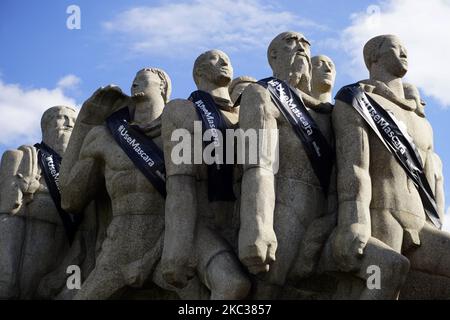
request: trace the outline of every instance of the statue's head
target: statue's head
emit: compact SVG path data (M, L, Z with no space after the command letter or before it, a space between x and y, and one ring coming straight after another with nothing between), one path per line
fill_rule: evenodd
M415 100L417 107L415 111L417 113L422 116L424 116L424 111L426 104L426 103L421 97L420 93L418 89L415 85L409 83L403 82L403 84L404 94L406 99Z
M336 71L335 66L332 60L328 57L324 55L315 56L311 59L312 65L312 90L320 92L331 92L333 88L336 76Z
M289 77L296 76L299 80L303 78L309 82L311 78L311 67L310 44L306 37L300 33L291 31L287 32L284 32L276 36L271 42L268 48L267 55L269 63L275 76L281 78L286 78L280 80L288 80Z
M229 90L230 98L234 104L245 89L249 84L257 82L255 78L247 76L242 76L235 78L230 84L228 90Z
M138 71L132 85L131 89L131 93L134 98L144 99L154 95L161 95L165 103L169 102L171 91L171 81L167 73L160 69L156 68L145 68L139 71Z
M211 50L201 54L195 61L193 69L193 75L194 81L198 88L204 87L208 84L213 84L214 86L223 87L228 86L233 76L233 69L229 57L223 52L219 50Z
M57 106L47 109L43 114L41 120L41 124L42 138L44 142L53 148L60 154L64 152L71 135L77 116L77 112L75 108L67 106Z
M380 35L369 40L365 45L363 50L365 65L371 74L375 68L380 72L381 71L396 77L402 78L406 73L408 69L407 51L397 36L393 35Z

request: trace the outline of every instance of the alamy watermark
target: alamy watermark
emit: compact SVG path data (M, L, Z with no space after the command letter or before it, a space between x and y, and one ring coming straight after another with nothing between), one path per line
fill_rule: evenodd
M80 30L81 28L81 10L79 6L77 5L71 5L67 7L66 12L69 15L66 21L66 27L70 30Z
M81 288L81 270L79 266L77 265L71 265L67 267L66 272L69 275L66 281L66 285L67 289L72 290L80 290Z
M367 267L367 274L369 275L366 281L366 285L369 290L380 290L381 288L381 269L379 266L375 265L371 265Z
M210 129L202 131L202 121L194 121L194 127L193 134L186 129L177 129L172 132L171 139L172 142L179 142L172 148L171 157L172 163L176 165L185 164L237 164L256 165L271 169L274 173L278 173L279 163L279 133L278 129L249 129L245 130L241 129L225 129L225 136L220 130Z

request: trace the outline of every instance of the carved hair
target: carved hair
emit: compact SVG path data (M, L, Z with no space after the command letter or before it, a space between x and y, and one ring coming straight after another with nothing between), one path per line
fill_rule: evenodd
M211 50L209 50L199 55L196 59L194 63L193 70L193 78L196 85L198 87L200 83L200 79L197 73L202 67L205 64L206 60L209 56L210 55L215 52L221 53L225 55L226 55L223 51L215 49Z
M369 40L365 45L363 49L364 61L367 68L370 71L373 63L377 61L379 57L380 51L384 43L387 39L391 39L396 36L392 35L379 35Z
M167 73L161 69L157 68L144 68L137 72L136 77L138 77L141 73L150 72L154 73L154 74L158 75L161 80L161 87L160 87L162 95L166 104L169 101L171 93L172 88L171 87L171 80Z

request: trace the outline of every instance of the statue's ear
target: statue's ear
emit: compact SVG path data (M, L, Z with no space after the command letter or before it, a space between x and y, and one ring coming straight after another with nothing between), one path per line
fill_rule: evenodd
M273 61L277 59L277 52L275 48L272 48L269 53L269 58L272 62Z
M373 64L378 62L379 54L378 50L374 50L370 52L370 56L372 64Z

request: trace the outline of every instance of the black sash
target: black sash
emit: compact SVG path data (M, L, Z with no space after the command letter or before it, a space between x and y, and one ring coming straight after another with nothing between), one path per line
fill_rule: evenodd
M364 90L357 84L353 84L342 88L335 97L337 99L352 105L374 131L387 148L395 157L406 173L412 180L418 190L426 214L436 227L441 228L442 226L436 207L435 198L424 173L423 164L421 158L413 141L409 141L398 125L394 116L389 113L371 97L365 94Z
M205 146L214 143L216 147L220 147L220 142L218 138L214 133L215 130L219 130L222 134L223 140L223 159L222 163L215 163L208 166L208 198L210 202L217 201L234 201L235 199L233 188L233 164L225 164L226 154L226 132L227 126L219 110L210 94L206 92L198 90L190 94L189 100L193 102L196 108L197 113L202 121L203 133L207 130L211 130L212 134L212 141L205 142ZM213 157L215 154L215 149L214 151Z
M303 144L306 153L309 159L313 169L319 181L325 196L327 196L330 182L331 173L334 161L334 151L326 139L321 132L318 126L307 110L300 96L299 96L284 81L271 77L258 81L258 83L269 90L272 100L291 125L294 131Z
M166 180L165 173L164 156L162 150L136 126L129 125L130 117L128 107L124 107L107 118L106 123L108 128L114 139L133 163L165 199L166 195L166 188L165 184Z
M60 165L62 160L61 156L43 142L34 145L38 152L38 162L41 169L50 194L62 221L69 243L72 244L74 238L77 230L83 218L81 214L76 214L76 215L68 213L61 208L61 198L59 180Z

